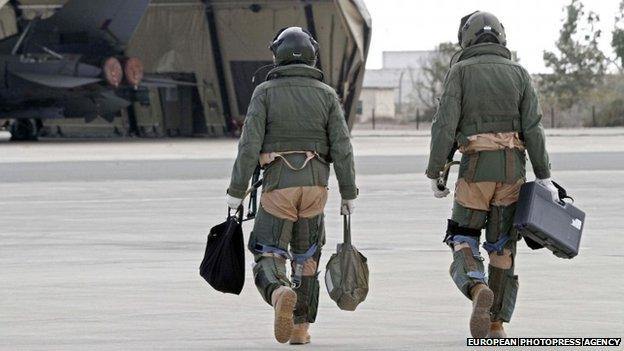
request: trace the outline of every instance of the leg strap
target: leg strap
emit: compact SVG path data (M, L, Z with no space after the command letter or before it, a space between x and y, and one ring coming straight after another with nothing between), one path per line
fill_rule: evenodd
M479 240L480 230L472 228L460 227L456 221L449 220L445 241L452 248L454 260L450 269L450 273L452 278L460 290L466 297L470 298L470 289L476 284L481 283L485 283L486 279L483 264L483 258L480 253L479 248ZM464 247L456 249L456 245L468 244L468 247Z
M472 256L481 260L482 260L479 250L479 242L480 230L478 229L464 227L460 227L457 222L452 220L448 220L448 225L446 235L444 241L449 246L453 249L456 244L466 243L469 245L472 252Z
M449 246L452 241L454 236L458 235L479 238L482 230L472 228L459 226L458 222L449 219L447 225L447 229L445 237L443 242L449 244Z
M471 278L485 282L485 279L486 277L484 272L474 271L469 271L471 272L467 272L467 276Z
M294 269L292 275L292 288L295 289L299 288L301 285L303 270L304 262L311 258L316 254L318 247L316 243L312 245L305 253L301 254L295 254L293 251L292 255L294 263Z
M292 259L290 254L285 250L278 248L270 246L257 243L256 243L254 247L254 251L256 251L256 253L265 255L270 256L274 256L276 255L282 258L287 259Z
M478 239L476 239L473 237L466 236L462 235L456 235L452 237L451 241L452 245L462 244L463 243L467 243L470 247L472 254L474 258L482 259L479 249Z
M493 243L488 242L484 242L483 247L488 253L496 252L499 255L503 255L503 251L504 247L510 238L507 234L503 234L497 242Z

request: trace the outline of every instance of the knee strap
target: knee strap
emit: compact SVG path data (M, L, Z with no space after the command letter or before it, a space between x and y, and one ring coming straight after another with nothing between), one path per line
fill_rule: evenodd
M485 273L476 269L475 259L483 260L479 250L479 241L478 243L481 230L477 229L458 226L458 223L452 220L448 220L448 224L445 241L452 249L454 245L465 243L469 245L472 257L464 257L465 264L470 270L466 272L466 275L471 278L480 281L485 282Z
M309 249L305 253L301 254L295 254L293 251L292 255L294 263L294 268L292 274L292 288L295 289L299 288L301 285L303 272L303 268L305 261L314 256L318 250L318 246L315 242L315 244L311 245Z
M257 243L256 243L254 247L254 249L257 253L271 255L276 255L285 259L292 259L290 254L285 250L278 248L270 246Z
M315 254L318 248L318 246L316 243L311 245L309 249L304 253L302 254L298 254L292 253L293 260L297 263L302 263L304 262Z
M480 255L478 240L473 237L466 236L462 235L456 235L451 239L451 243L454 245L465 243L469 245L473 257L481 259L481 253Z
M483 247L488 253L497 252L498 255L503 255L503 251L504 247L509 240L511 238L506 234L502 236L501 236L499 240L494 243L487 242L487 241L483 243Z
M457 222L450 219L447 222L447 230L446 234L449 235L465 234L464 235L479 237L481 233L481 229L477 229L473 228L459 226L458 222Z
M447 224L447 228L445 237L443 242L449 245L452 243L454 235L455 236L474 237L477 241L480 236L482 230L479 229L472 228L466 227L462 227L456 222L450 219L449 219Z

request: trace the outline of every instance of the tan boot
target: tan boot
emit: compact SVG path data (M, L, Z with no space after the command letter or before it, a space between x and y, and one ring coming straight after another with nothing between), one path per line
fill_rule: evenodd
M280 343L284 343L288 342L292 333L294 324L293 321L293 313L297 299L296 293L289 287L281 286L272 293L271 300L275 310L274 323L274 331L275 339Z
M290 344L295 345L301 345L310 343L310 336L308 332L309 327L309 323L302 323L300 324L295 324L290 339Z
M472 287L471 292L473 308L470 320L470 329L472 337L477 338L483 338L487 337L490 326L490 309L493 303L494 295L492 291L484 284L480 283Z
M492 321L490 325L490 329L488 334L488 338L507 338L507 334L504 330L502 321Z

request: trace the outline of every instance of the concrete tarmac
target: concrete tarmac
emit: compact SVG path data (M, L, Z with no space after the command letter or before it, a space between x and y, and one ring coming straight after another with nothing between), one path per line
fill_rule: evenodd
M245 288L240 296L218 294L198 274L207 232L225 217L224 194L232 160L223 157L227 150L236 150L234 141L192 141L206 150L220 150L214 158L209 154L173 159L164 144L177 144L171 140L146 143L111 143L114 150L103 160L96 151L76 159L81 143L54 143L0 145L0 335L0 350L268 350L291 349L335 350L465 350L470 304L456 289L447 273L452 254L441 242L452 199L435 200L423 175L427 141L404 145L389 136L355 137L361 195L353 219L354 244L368 257L371 270L371 289L367 300L354 312L339 311L321 283L321 302L317 322L311 330L313 344L303 347L281 346L272 339L272 309L258 296L248 267ZM618 143L606 136L590 134L591 151L573 149L552 154L554 179L563 184L588 216L579 256L571 260L559 259L546 250L532 251L520 242L517 263L520 287L515 315L507 330L512 337L622 337L624 333L624 278L620 272L624 265L623 205L624 191L624 155L621 149L613 152L600 151L600 145ZM322 268L342 237L336 181L332 180L327 212L328 239L321 264ZM381 157L357 150L388 150ZM56 150L46 162L46 146ZM251 229L251 223L244 224L246 239ZM553 149L563 151L554 137Z

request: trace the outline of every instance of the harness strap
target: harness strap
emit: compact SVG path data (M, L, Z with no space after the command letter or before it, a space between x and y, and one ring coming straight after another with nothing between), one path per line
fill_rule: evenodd
M273 152L262 155L267 155L265 160L263 162L261 156L261 161L263 167L273 162L279 157L291 170L295 171L299 171L305 168L312 159L317 158L321 163L327 164L327 161L322 158L316 151L287 151L285 152ZM295 167L286 159L285 155L290 155L293 154L306 154L306 159L301 167Z
M276 153L276 157L282 159L282 160L291 170L295 171L299 171L305 168L309 162L310 161L314 158L316 157L317 153L308 151L306 153L305 151L306 157L306 158L304 162L301 167L294 167L283 155L298 153L303 153L301 152Z

